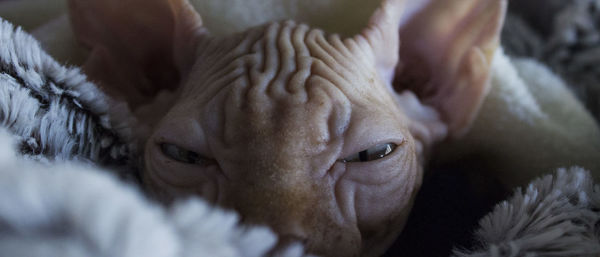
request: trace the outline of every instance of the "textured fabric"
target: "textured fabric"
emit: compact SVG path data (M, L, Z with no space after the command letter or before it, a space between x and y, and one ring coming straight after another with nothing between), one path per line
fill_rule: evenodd
M127 125L110 123L119 119L110 116L109 111L110 100L92 84L87 81L77 68L66 68L58 64L42 50L35 39L5 21L0 21L0 101L0 125L20 137L19 148L21 153L32 158L45 158L52 160L84 159L101 164L123 164L128 161L129 147L122 138L127 138Z
M120 181L106 171L85 164L53 162L44 164L19 158L11 146L12 137L4 131L0 131L0 202L0 256L27 256L32 257L55 256L74 257L79 256L102 257L114 256L129 257L189 257L196 256L253 257L263 256L276 243L276 236L267 228L249 228L238 225L239 218L236 214L215 208L198 199L181 201L168 208L149 201L133 186ZM300 247L282 256L300 256L303 251Z
M600 252L600 232L596 224L600 221L600 186L594 184L590 173L578 167L569 169L559 169L554 176L548 175L533 182L523 189L517 189L512 197L496 206L493 211L480 221L480 227L476 232L476 236L480 249L472 252L456 250L454 255L464 257L472 257L485 256L494 257L517 256L563 256L567 257L584 256L598 256Z

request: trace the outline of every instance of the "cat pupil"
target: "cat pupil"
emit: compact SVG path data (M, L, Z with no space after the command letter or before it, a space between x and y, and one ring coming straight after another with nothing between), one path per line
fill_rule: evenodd
M361 151L346 158L341 161L345 162L365 162L372 161L383 158L393 152L397 145L393 143L387 143L385 144L381 144L371 148Z

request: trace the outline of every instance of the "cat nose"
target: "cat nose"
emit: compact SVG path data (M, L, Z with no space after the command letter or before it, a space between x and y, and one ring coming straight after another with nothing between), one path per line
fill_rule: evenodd
M284 220L278 224L275 228L280 236L281 234L281 238L285 238L287 240L296 241L300 241L304 242L309 237L307 232L300 223L303 221L296 217L289 217L288 220Z
M280 235L276 246L271 250L267 256L273 256L271 257L282 256L302 256L305 251L305 245L307 241L307 238L296 235L288 234Z

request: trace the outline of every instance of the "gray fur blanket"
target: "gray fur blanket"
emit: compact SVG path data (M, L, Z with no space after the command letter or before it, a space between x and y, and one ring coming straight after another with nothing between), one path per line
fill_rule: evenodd
M126 109L116 113L106 107L114 103L83 76L77 68L65 68L44 52L32 37L3 20L0 26L0 125L5 131L0 134L0 256L265 256L277 241L276 236L266 228L249 228L239 224L236 214L220 210L197 199L190 199L165 207L146 198L135 184L135 151L128 142L130 134ZM478 247L474 249L456 249L454 255L462 256L598 256L600 252L600 233L596 225L600 220L600 187L594 184L589 172L579 168L560 169L553 175L548 175L533 182L526 188L516 190L509 199L496 205L493 211L480 221L480 227L475 233ZM297 245L273 254L281 256L303 256L302 247ZM130 178L122 181L116 177Z

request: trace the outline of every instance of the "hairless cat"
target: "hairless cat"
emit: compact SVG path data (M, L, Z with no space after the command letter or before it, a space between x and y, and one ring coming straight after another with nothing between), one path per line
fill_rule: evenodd
M84 71L110 95L127 102L142 125L135 135L142 153L144 187L155 197L167 203L180 196L197 195L217 205L236 210L248 224L266 224L281 236L281 243L303 243L309 253L326 256L376 256L385 251L403 227L420 184L427 153L435 143L447 137L458 137L468 129L489 87L490 64L496 48L506 6L506 0L421 1L411 0L383 0L361 32L349 37L332 34L292 21L274 22L231 35L215 36L203 26L202 18L186 0L71 0L69 4L72 24L78 40L92 50Z

